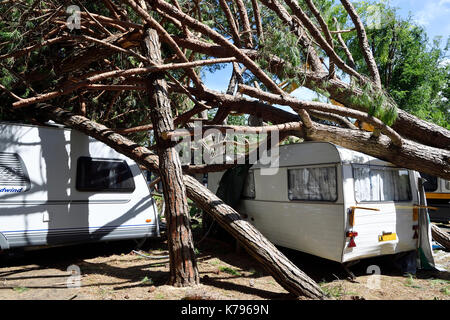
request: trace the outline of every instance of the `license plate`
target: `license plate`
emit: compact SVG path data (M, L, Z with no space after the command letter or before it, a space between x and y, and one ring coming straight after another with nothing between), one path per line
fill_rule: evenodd
M388 234L384 234L379 236L379 240L380 242L385 241L390 241L395 240L397 239L396 234L397 233L390 233Z

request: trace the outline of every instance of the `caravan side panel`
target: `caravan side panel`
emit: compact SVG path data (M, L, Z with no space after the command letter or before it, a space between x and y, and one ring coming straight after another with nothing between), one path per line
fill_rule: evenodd
M334 202L306 201L292 201L288 200L287 168L280 168L277 174L268 176L261 175L258 169L254 169L255 189L255 199L247 199L242 201L240 212L248 214L248 221L254 225L258 230L272 242L277 245L301 251L331 260L340 262L343 247L344 221L344 206L342 202L342 188L338 186L338 199ZM341 181L340 169L338 171L337 181Z
M71 242L110 240L156 236L158 232L158 225L155 207L144 178L139 168L134 161L118 153L106 145L77 131L57 128L4 124L0 124L0 153L16 154L21 158L29 180L29 187L20 192L0 193L0 231L7 240L11 247L56 244ZM77 164L80 157L123 160L129 167L135 187L132 192L86 191L77 191Z

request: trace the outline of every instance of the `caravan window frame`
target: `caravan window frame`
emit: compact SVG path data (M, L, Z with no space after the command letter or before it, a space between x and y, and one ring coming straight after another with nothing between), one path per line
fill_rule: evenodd
M441 179L435 176L423 173L420 173L421 177L426 180L425 184L428 182L428 183L427 187L424 185L424 189L426 193L434 193L439 192L440 185L440 181ZM427 188L430 184L431 185L435 188L433 189L431 189Z
M242 199L247 200L253 200L256 198L256 194L255 175L255 170L249 170L245 179L243 187L241 194ZM249 178L250 174L252 176L253 188L252 190L253 196L249 196L245 194L244 194L246 190L246 183Z
M321 164L297 166L293 166L285 167L286 169L287 194L286 196L289 202L299 202L306 203L310 202L317 203L336 203L339 199L339 179L338 174L339 176L338 164L334 163L330 163L326 164ZM289 170L308 169L317 169L320 168L334 168L336 189L335 198L332 200L309 199L292 199L289 197L290 183L290 179Z
M123 159L111 158L98 158L82 156L77 159L76 180L76 187L77 191L84 192L93 192L116 193L132 193L135 191L136 187L133 174L131 169L127 162ZM84 186L82 182L87 179L81 175L83 174L81 167L86 160L89 161L95 161L112 162L119 163L126 166L127 174L131 175L129 178L131 181L131 186L127 187L114 188L89 186Z
M443 189L447 189L445 190L450 191L450 180L448 180L442 179Z
M354 163L352 166L353 189L353 193L354 199L356 203L395 203L400 202L405 203L413 201L413 186L411 182L411 171L405 168L379 165L375 165L361 164ZM408 193L409 198L406 200L358 200L356 196L356 181L354 172L355 168L359 168L357 167L362 168L360 167L365 167L369 168L369 170L373 168L375 169L377 168L381 168L393 170L399 170L397 171L403 170L407 172L408 176L409 194Z

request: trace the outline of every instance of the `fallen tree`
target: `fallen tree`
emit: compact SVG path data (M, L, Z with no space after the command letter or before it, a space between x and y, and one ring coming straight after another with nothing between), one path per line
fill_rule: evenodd
M450 251L450 235L446 232L441 229L434 224L431 224L432 238L444 247L446 250Z
M199 182L190 176L184 174L183 178L188 197L209 214L243 246L251 256L252 256L276 279L279 284L289 292L297 296L303 296L314 299L321 299L325 297L319 286L309 277L296 266L256 229L248 222L242 219L238 212L227 205ZM29 110L41 119L50 119L82 132L103 142L119 152L131 158L141 165L152 171L159 171L160 162L157 155L145 148L105 127L82 116L73 114L60 108L49 105L42 105Z
M363 23L356 10L348 0L341 0L342 10L352 20L347 32L356 32L355 39L367 68L356 69L356 64L340 34L339 26L330 23L312 0L306 0L303 7L293 0L219 1L220 9L208 1L112 0L97 2L77 1L81 8L67 16L65 5L53 0L22 2L17 6L0 7L1 18L11 17L11 22L2 27L2 34L11 37L0 44L0 61L5 77L1 75L3 96L0 111L22 115L34 114L36 110L23 108L50 101L65 108L39 107L37 112L93 136L152 170L169 169L179 170L167 162L163 164L154 153L116 134L114 130L135 135L150 130L156 132L157 142L148 148L160 153L165 149L163 158L170 159L170 147L162 137L176 135L175 128L185 128L190 122L199 121L213 128L224 129L227 119L236 114L249 114L272 124L266 129L278 129L293 123L292 130L283 132L309 140L327 141L389 161L399 166L450 179L450 131L400 110L395 101L388 96L380 83L380 78ZM248 249L287 290L297 295L320 298L322 294L315 283L294 266L234 211L189 177L177 175L178 191L170 190L166 181L166 192L183 192L183 181L187 194L218 221ZM199 76L200 66L231 63L233 70L227 93L218 93L206 87ZM155 30L163 44L161 58L156 61L147 56L142 42L149 28ZM327 98L323 103L294 99L286 88L298 86L311 89ZM153 77L168 83L153 90L148 80ZM147 100L149 91L164 95L164 99ZM371 132L363 130L354 120L374 126ZM187 167L192 172L207 172L211 167ZM186 205L174 209L180 218L186 214ZM280 110L274 103L291 107L296 113ZM165 111L155 117L154 109L159 109L162 101ZM205 116L204 111L217 109L210 119ZM66 111L79 112L88 117L80 118ZM192 251L189 241L182 246ZM257 100L242 96L244 91ZM90 119L108 125L103 127Z

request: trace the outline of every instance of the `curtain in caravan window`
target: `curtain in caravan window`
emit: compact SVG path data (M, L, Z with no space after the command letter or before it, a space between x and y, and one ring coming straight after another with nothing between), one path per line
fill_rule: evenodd
M360 202L363 201L371 201L375 196L373 192L375 188L372 188L372 182L370 174L370 169L367 167L357 167L352 171L354 172L355 194L356 201Z
M336 167L322 167L320 168L306 168L292 169L288 170L288 196L290 200L302 200L325 201L333 201L337 200L336 173Z
M355 198L357 202L372 201L406 201L411 199L411 192L408 171L399 169L383 167L355 166L353 171L354 175L355 189Z
M395 179L394 172L385 168L379 168L375 169L371 169L371 175L376 182L377 183L373 184L374 188L379 195L371 200L378 201L390 201L394 200L395 196Z

